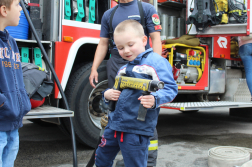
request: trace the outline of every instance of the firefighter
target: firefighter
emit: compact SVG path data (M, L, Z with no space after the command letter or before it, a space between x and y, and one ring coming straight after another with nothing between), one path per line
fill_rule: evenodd
M115 45L113 41L113 31L118 24L123 21L128 19L132 19L136 20L141 23L144 29L146 37L151 38L153 51L161 55L162 51L162 47L160 35L161 27L159 17L154 7L150 4L143 2L139 2L136 0L119 0L119 4L105 12L102 18L101 24L100 41L97 47L95 54L90 76L89 79L91 86L95 88L94 79L96 84L98 81L98 74L97 70L102 61L104 60L109 47L109 49L111 56L107 63L107 68L108 84L109 88L112 88L114 84L114 80L118 70L121 69L119 68L128 62L121 58ZM148 155L148 166L156 166L157 153L158 147L158 138L157 131L155 128L154 136L150 138L150 143ZM118 161L117 166L124 166L123 161ZM149 39L145 49L150 48Z

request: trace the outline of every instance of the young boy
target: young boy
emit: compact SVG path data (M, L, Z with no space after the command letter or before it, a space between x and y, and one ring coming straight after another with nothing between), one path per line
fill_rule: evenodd
M19 146L19 137L18 130L22 125L22 121L23 117L31 108L30 101L25 89L23 81L23 77L20 59L19 51L17 45L15 41L9 34L5 29L8 26L17 26L19 23L20 12L22 9L19 4L19 0L0 0L0 167L10 167L14 166L14 162L16 158L18 152Z
M151 49L144 50L147 43L147 38L144 34L144 30L140 23L134 20L125 20L116 26L114 33L114 41L121 57L124 59L129 61L129 63L122 67L119 71L117 75L120 76L124 75L130 77L154 80L163 81L165 84L164 89L161 89L154 93L152 91L151 95L141 96L142 91L133 89L123 89L121 92L113 89L109 89L104 92L105 101L112 100L117 102L115 110L109 114L109 120L104 133L101 144L99 146L96 152L96 167L110 167L113 165L113 161L120 149L124 159L125 167L146 167L148 154L149 137L152 136L157 123L159 111L160 111L159 105L164 103L171 102L178 93L177 86L173 78L172 69L168 61L156 53ZM148 108L145 121L137 121L138 111L140 103L146 108Z

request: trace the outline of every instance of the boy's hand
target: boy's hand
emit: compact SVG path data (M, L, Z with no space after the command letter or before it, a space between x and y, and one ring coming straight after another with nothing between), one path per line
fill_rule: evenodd
M122 92L117 90L111 89L107 90L104 94L104 97L108 100L110 100L117 101L121 93Z
M148 108L152 108L153 107L155 103L155 99L153 95L144 95L146 96L141 96L137 99L141 101L140 103L144 106L142 107Z
M1 108L4 104L3 102L0 106Z

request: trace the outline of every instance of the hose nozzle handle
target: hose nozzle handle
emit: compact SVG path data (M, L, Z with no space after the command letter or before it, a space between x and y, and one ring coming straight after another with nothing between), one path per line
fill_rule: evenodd
M145 119L147 112L147 108L146 108L141 104L140 103L138 114L137 120L141 121L145 121ZM142 93L143 97L145 95L149 95L150 93L151 92L143 91Z

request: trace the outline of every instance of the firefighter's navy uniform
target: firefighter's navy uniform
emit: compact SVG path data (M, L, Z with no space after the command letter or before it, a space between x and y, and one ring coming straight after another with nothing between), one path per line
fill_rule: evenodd
M108 60L107 67L108 84L109 88L113 87L115 80L114 80L117 73L121 66L126 65L127 61L121 58L113 41L112 40L113 35L113 31L118 24L123 21L129 19L133 19L139 21L143 25L145 32L146 36L149 38L149 33L155 32L157 31L161 31L160 26L160 22L157 13L155 9L152 4L141 2L140 9L137 0L127 3L119 3L117 6L110 9L105 12L102 18L101 24L101 28L100 37L110 38L110 50L111 58ZM158 147L157 148L158 142L158 136L155 128L155 132L154 136L150 138L149 156L148 161L148 166L155 166L156 164L157 153ZM150 48L149 39L146 48L146 49ZM141 15L143 19L141 21Z

